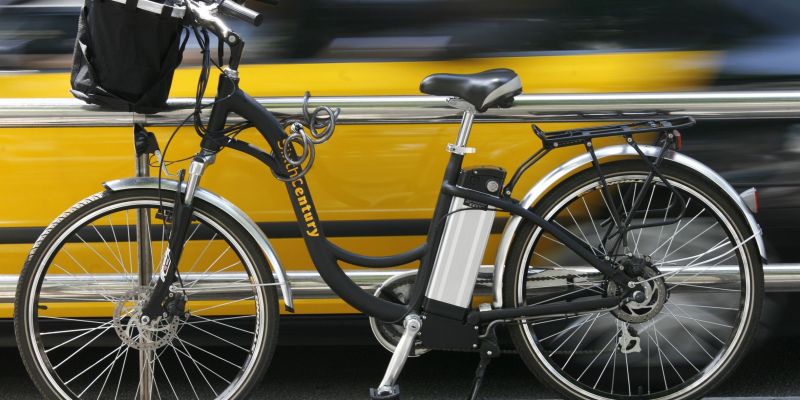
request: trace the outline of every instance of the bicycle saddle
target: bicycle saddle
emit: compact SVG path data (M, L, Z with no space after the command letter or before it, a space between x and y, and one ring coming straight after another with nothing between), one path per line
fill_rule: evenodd
M517 74L512 69L502 69L494 69L474 74L434 74L427 77L420 83L420 91L429 95L452 96L458 97L473 105L480 113L494 106L509 107L513 104L513 97L520 94L522 90L521 82Z

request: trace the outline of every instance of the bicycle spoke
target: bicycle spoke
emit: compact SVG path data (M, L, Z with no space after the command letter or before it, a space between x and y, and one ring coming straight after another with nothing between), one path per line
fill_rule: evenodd
M204 329L194 325L188 325L189 324L185 325L187 326L205 333L219 340L228 344L249 354L250 354L250 350L240 346L218 335L212 333Z
M220 322L216 320L207 318L200 316L193 316L200 319L204 321L196 321L201 323L204 322L208 322L213 323L217 325L226 327L231 329L250 334L251 335L255 335L255 332L249 331L232 325ZM184 323L190 325L194 325L197 323L189 322Z
M562 367L562 369L566 368L566 367L572 359L575 354L575 353L581 345L594 324L600 316L600 314L596 314L592 321L575 347L572 351L570 355Z
M603 354L608 347L612 343L616 340L621 330L618 330L612 334L610 340L606 344L597 354L592 360L586 367L578 377L577 380L580 381L585 374L599 357ZM613 349L612 352L613 354Z
M668 289L668 291L672 291L675 287L679 287L679 286L696 288L712 290L732 292L740 292L740 289L733 289L714 287L703 285L692 284L684 283L672 283Z
M250 300L254 300L256 296L249 296L251 297L241 298L243 299L234 300L219 304L202 308L197 310L192 310L192 315L195 315L200 312L227 306L233 304L244 301Z
M99 328L95 327L91 327L93 328L82 328L63 330L40 333L40 336L44 336L61 334L68 333L81 332L97 330Z
M695 366L684 354L684 353L679 350L667 337L662 334L657 330L656 331L656 335L661 335L662 339L664 339L681 357L698 372L700 372L700 369Z
M106 378L104 379L98 394L98 399L103 391L113 368L117 361L121 355L119 354L120 350L117 350L117 354L113 360L97 375L78 396L78 397L82 397L103 375ZM129 348L126 348L121 352L127 354Z
M656 342L658 350L663 354L664 358L682 382L685 382L685 380L678 370L667 355L662 349L659 343L661 342ZM658 329L654 326L654 332L657 339L660 335L662 339L665 338L664 335L661 334Z
M577 329L583 326L584 325L583 323L579 323L579 321L576 321L576 323L569 324L568 327L558 331L545 337L539 340L542 342L544 342L556 336L560 336L561 334L565 333L570 330ZM591 315L588 315L584 322L591 318Z
M124 275L110 262L98 252L87 242L78 234L76 233L75 235L90 251L96 255L102 260L104 261L106 265L107 265L118 274Z
M114 241L117 252L117 255L124 272L128 275L132 277L133 268L133 264L131 264L131 272L129 273L127 269L123 260L123 256L116 233L116 230L110 215L107 216L107 217Z
M81 376L85 373L110 356L114 354L119 354L120 349L126 346L122 344L96 361L96 362L90 365L78 373L68 380L64 381L64 384L67 385L77 378Z
M95 284L99 289L103 287L98 280L96 275L90 274L82 265L78 264L79 268L81 268L89 278L93 280ZM76 276L71 273L65 268L56 263L51 264L61 270L68 275L72 277ZM103 293L99 293L99 295L105 298L110 302L116 301L116 298L110 297L107 296L107 292L104 291ZM71 259L72 257L69 252L65 248L64 251Z
M230 247L226 247L217 257L214 261L212 261L208 267L204 270L196 280L188 285L186 286L191 286L204 277L208 276L207 274L209 271L230 249Z
M655 193L656 186L657 185L653 184L653 188L649 197L648 201L643 218L642 225L646 224L649 211L651 207L653 197ZM637 237L635 241L635 246L633 252L635 255L638 251L639 245L644 228L639 228L639 232Z
M118 262L122 270L122 274L127 277L128 275L127 271L124 265L124 262L114 254L114 251L94 224L91 225L91 226L101 240L105 246L109 251L116 262ZM113 226L112 228L112 234L113 232Z
M184 355L189 358L197 365L201 367L207 371L213 374L218 378L226 383L230 384L230 381L226 379L220 375L215 371L207 366L203 363L199 362L193 357L191 356L189 351L184 345L184 341L179 341L179 342L186 352ZM213 386L209 383L209 387L214 391ZM215 395L218 395L215 390Z
M620 203L623 207L623 211L622 222L624 223L628 216L632 216L634 210L631 209L630 214L628 211L625 203L626 203L623 197L622 192L620 186L622 185L616 185L617 191L619 194L620 199ZM625 226L625 234L631 242L633 238L632 233ZM635 185L634 190L635 192Z
M672 302L669 304L676 306L696 307L701 308L717 309L722 310L739 311L739 309L735 308L727 307L711 306L705 305L689 304Z
M585 196L579 196L582 201L586 210L595 232L600 246L603 251L604 254L607 254L607 251L605 247L594 219L590 210L587 203L586 204Z
M92 339L70 355L58 364L53 367L54 370L59 368L62 365L68 361L73 357L92 343L96 341L99 337L106 333L106 332L114 326L110 325L109 326L92 338ZM47 350L50 351L54 350L54 347Z
M710 354L695 336L690 331L678 318L672 311L667 308L667 311L672 317L684 330L690 337L698 346L712 361L714 357Z
M653 342L656 346L656 350L658 355L659 361L660 366L664 383L664 387L668 389L669 386L667 382L666 373L664 365L662 356L663 352L661 351L659 343L657 341L657 337L656 335L656 340L654 341L652 336L648 332L648 337L652 343Z
M101 334L105 332L109 329L113 327L112 322L113 321L109 321L96 328L83 333L54 347L49 348L45 350L45 353L48 353L61 347L72 342L93 332L97 330L102 330Z
M168 347L173 350L173 351L176 357L176 359L180 366L192 391L195 397L195 399L200 400L200 398L194 385L182 361L181 360L180 356L173 346Z
M207 241L205 246L203 248L199 253L191 267L185 272L190 273L194 271L194 269L205 254L213 242L217 237L217 233L213 233L215 234Z
M698 321L695 319L691 320L699 327L717 340L720 344L725 345L726 343L721 339L720 338L710 331ZM677 306L676 307L677 310L682 312L684 315L688 316L688 315L681 307ZM671 304L674 305L676 304Z
M175 352L180 354L189 359L195 367L198 372L216 397L218 394L213 386L208 379L198 363L194 358L189 355L188 351L181 341L177 342L183 347L186 352L184 352L179 349L172 343L168 344ZM203 366L204 369L208 367Z
M670 237L666 238L664 242L653 250L651 254L655 255L655 254L663 245L667 244L667 249L665 250L665 254L668 253L673 242L677 235L687 228L693 222L707 209L703 208L685 224L682 227L683 219L680 220L676 225L676 229ZM692 199L693 198L689 198L686 203L685 207L688 209Z
M127 351L126 351L121 364L122 365L120 371L118 380L114 394L114 399L117 399L118 397L121 384L123 378L126 365L127 361L128 354L131 352ZM98 395L98 396L97 400L99 400L102 393L102 391Z
M226 359L208 350L202 348L186 340L178 338L178 339L183 345L187 345L213 357L238 369L241 369L241 366Z
M573 222L580 232L583 239L584 243L586 243L595 254L602 254L598 252L597 252L595 248L590 243L583 230L580 226L572 213L569 209L568 206L565 210L568 212ZM562 228L564 228L563 225Z
M77 322L88 323L93 324L104 325L110 322L107 322L109 321L103 322L83 319L71 318L64 317L44 316L40 316L37 318L44 319L51 319L64 321Z
M160 360L160 357L156 357L155 361L159 366L167 379L165 379L167 382L170 388L176 399L180 399L182 397L177 394L177 393L172 383L172 379L169 378L169 375Z
M594 384L593 388L596 389L599 383L606 371L609 364L616 354L616 351L612 351L609 356L603 368ZM612 377L612 381L613 383L613 379Z
M216 271L210 275L206 271L200 276L196 279L184 287L188 288L192 288L194 286L203 279L215 274L221 273L231 269L232 268L241 265L241 261L238 261L234 263L222 268L217 271Z

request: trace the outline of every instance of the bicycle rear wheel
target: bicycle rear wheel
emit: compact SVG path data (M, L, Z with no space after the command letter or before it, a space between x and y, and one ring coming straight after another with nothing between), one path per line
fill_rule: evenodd
M739 361L753 338L761 308L763 281L761 260L752 232L737 207L705 178L683 167L665 162L660 169L669 183L677 189L687 209L684 215L677 223L631 230L626 233L628 248L613 248L614 238L611 210L618 208L623 217L633 215L632 223L663 222L678 215L677 198L660 179L641 192L648 171L641 161L617 161L603 166L607 178L609 199L604 195L594 169L582 172L563 182L535 206L535 211L549 221L559 224L592 249L598 257L610 257L638 281L645 298L622 306L615 310L525 320L510 327L511 334L518 352L533 373L568 398L657 398L678 399L699 397L726 377ZM528 223L522 223L516 233L508 259L504 279L504 300L507 305L540 304L564 302L583 297L615 295L623 291L551 235ZM639 192L642 201L636 209L632 207Z
M151 190L104 192L85 199L67 211L48 227L36 242L21 273L15 305L15 327L18 346L25 366L44 397L62 399L126 398L131 399L235 399L244 397L260 379L274 352L278 325L277 295L274 281L263 254L244 229L231 218L211 205L197 199L178 269L179 278L171 290L169 312L149 323L140 319L141 309L149 297L156 275L139 274L140 256L149 261L156 273L167 248L170 235L174 193ZM138 215L149 215L149 235L137 236L136 223Z

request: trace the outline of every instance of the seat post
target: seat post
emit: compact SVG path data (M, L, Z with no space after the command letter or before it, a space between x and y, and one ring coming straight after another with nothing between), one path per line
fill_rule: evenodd
M461 155L475 152L474 148L467 147L467 145L473 122L476 111L474 107L470 103L458 98L450 98L446 101L450 106L463 111L460 129L457 137L456 144L448 144L447 149L449 152Z
M456 143L456 147L466 148L467 144L473 122L474 117L474 113L470 110L465 110L463 114L459 132Z

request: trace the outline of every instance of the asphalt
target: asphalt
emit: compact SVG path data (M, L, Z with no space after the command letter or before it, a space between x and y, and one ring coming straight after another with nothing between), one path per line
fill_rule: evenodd
M254 399L309 400L368 399L368 388L378 385L391 354L376 344L363 317L331 319L321 326L319 319L294 318L282 319L279 346L262 383L253 394ZM753 399L800 398L800 313L796 313L796 305L800 303L800 293L769 296L766 302L758 337L747 356L728 380L709 395L715 398L748 398ZM408 361L401 377L400 384L403 399L435 400L464 399L468 395L478 356L472 353L432 352ZM489 366L481 399L550 399L558 397L533 377L516 354L504 354ZM26 374L16 349L7 340L0 343L0 400L37 399L41 398ZM0 332L5 339L12 337L5 326Z
M366 399L368 389L379 381L389 357L386 351L376 346L280 346L263 382L252 396L256 399ZM767 345L760 345L753 350L732 377L713 393L712 397L730 398L735 397L771 398L800 396L800 338L773 340ZM478 355L466 353L434 352L408 361L400 382L403 399L463 399L467 396ZM546 399L558 397L533 378L516 355L507 354L494 361L488 371L481 397L485 399ZM15 348L3 348L0 353L0 398L11 400L41 398L26 375Z

